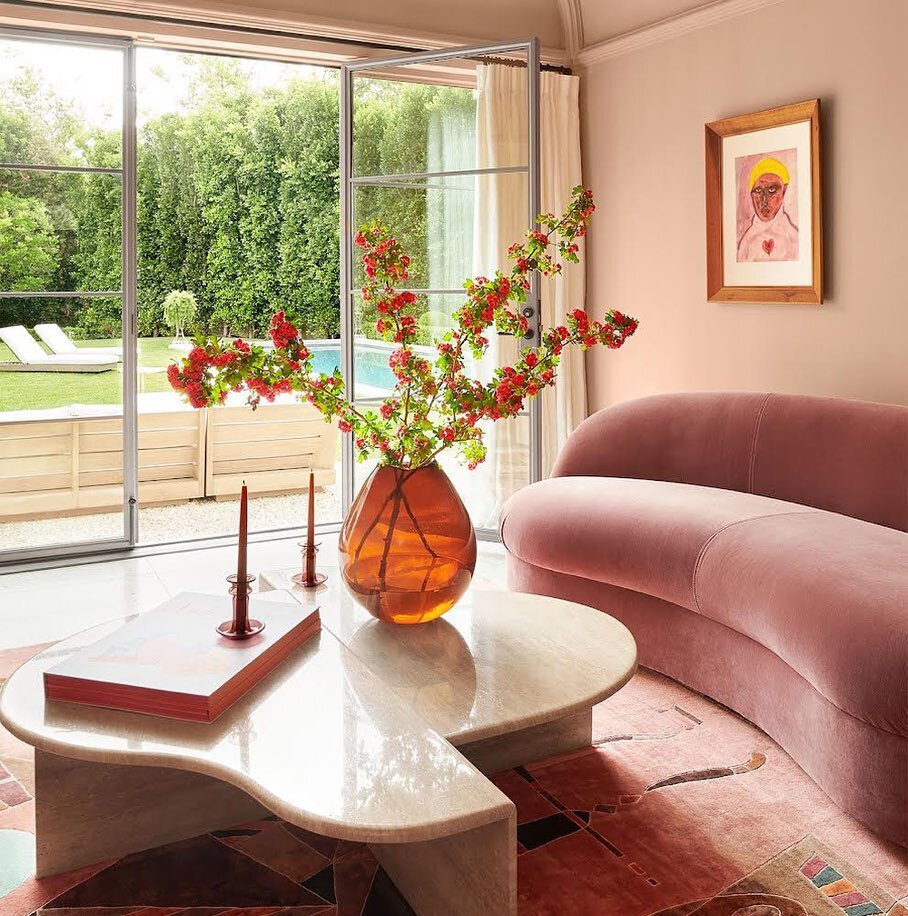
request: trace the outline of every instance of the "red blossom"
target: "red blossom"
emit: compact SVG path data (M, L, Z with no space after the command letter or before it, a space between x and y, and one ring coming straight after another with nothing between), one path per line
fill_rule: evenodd
M298 336L298 331L296 327L286 319L284 311L279 311L273 315L270 325L269 334L271 339L276 349L286 349L290 343L296 340Z

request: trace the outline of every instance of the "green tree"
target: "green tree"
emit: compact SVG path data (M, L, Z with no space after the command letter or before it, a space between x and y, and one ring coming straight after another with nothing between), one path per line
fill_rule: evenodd
M7 191L0 191L0 289L7 291L40 291L48 288L58 268L58 241L50 215L45 205L40 200L18 197Z
M192 291L199 303L195 326L203 332L264 336L271 313L284 308L308 338L337 337L340 328L338 118L337 75L306 73L263 91L250 81L251 68L238 62L199 56L183 56L180 68L162 68L158 78L171 79L175 90L185 87L183 111L150 117L140 130L137 181L139 334L158 335L168 330L161 303L172 290ZM53 289L120 289L120 182L115 176L10 172L0 176L0 190L21 201L34 220L42 216L43 234L29 243L45 256L43 273L35 263L29 282ZM451 166L433 156L439 134L469 133L475 103L469 90L364 80L358 84L354 125L356 174L382 175ZM34 74L28 73L0 88L0 160L115 166L120 164L120 132L88 128L79 108L55 96ZM412 254L412 285L427 286L439 253L427 244L446 217L440 202L453 200L459 191L411 187L359 187L354 204L357 223L378 217L390 224ZM84 334L119 333L119 300L92 300L80 303L54 299L55 321L80 327ZM439 317L422 315L420 342L426 342ZM12 270L12 254L0 248L0 273ZM370 333L375 316L363 309L358 327ZM439 307L424 301L418 310Z
M122 186L118 176L102 174L67 175L71 180L67 195L72 224L72 249L69 259L70 288L78 290L119 290L122 284L121 271L121 226ZM106 131L97 131L87 137L94 150L94 159L104 167L119 167L119 138Z
M87 288L119 288L119 179L111 176L9 170L0 173L0 190L25 203L33 212L42 214L41 225L46 230L48 218L56 241L52 257L54 267L50 274L40 272L35 264L28 288L36 291ZM21 67L0 86L0 161L62 165L119 165L120 136L118 132L88 129L82 112L68 99L61 98L43 78L28 67ZM1 300L0 323L35 323L41 319L71 326L86 319L83 310L91 306L94 312L115 310L119 327L119 301L81 301L58 299ZM15 271L16 249L0 246L0 277ZM49 252L50 242L45 234L31 242ZM100 229L103 224L113 225L105 234L113 243L106 244ZM82 219L85 224L85 237L80 233Z
M339 175L338 98L336 84L300 80L290 86L281 108L281 118L288 141L278 163L281 179L278 202L281 221L279 242L280 256L276 281L281 303L294 318L305 335L311 338L337 338L340 332L339 195Z
M162 301L171 289L186 289L201 293L205 285L207 252L211 241L200 210L193 146L192 128L188 116L168 114L152 120L145 126L140 137L137 182L138 233L137 237L139 330L145 336L157 335L163 327ZM210 323L211 307L205 297L200 302L199 323L207 330L214 330Z
M192 289L199 298L199 326L218 333L265 334L271 312L285 308L309 336L337 336L339 328L337 85L335 79L300 78L278 89L253 92L231 65L210 66L192 81L192 111L150 121L142 132L139 165L139 277L140 325L160 325L159 302L170 288Z

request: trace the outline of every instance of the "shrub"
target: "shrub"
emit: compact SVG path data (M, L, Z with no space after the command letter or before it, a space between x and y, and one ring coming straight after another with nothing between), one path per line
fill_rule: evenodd
M121 304L119 300L98 298L100 299L82 300L79 307L78 320L78 339L116 339L122 336Z

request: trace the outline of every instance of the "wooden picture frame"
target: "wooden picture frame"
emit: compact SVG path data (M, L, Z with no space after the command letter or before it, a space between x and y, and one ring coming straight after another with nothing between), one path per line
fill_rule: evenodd
M823 303L823 236L820 147L820 101L815 99L706 124L706 201L707 291L708 301L801 303L818 304Z

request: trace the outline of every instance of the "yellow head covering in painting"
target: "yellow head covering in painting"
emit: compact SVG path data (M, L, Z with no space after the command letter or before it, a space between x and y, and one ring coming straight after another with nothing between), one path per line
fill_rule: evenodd
M774 174L778 176L786 186L790 183L790 177L789 172L785 165L776 159L767 157L760 160L755 164L750 173L749 180L749 190L752 190L757 180L762 176L766 174Z

